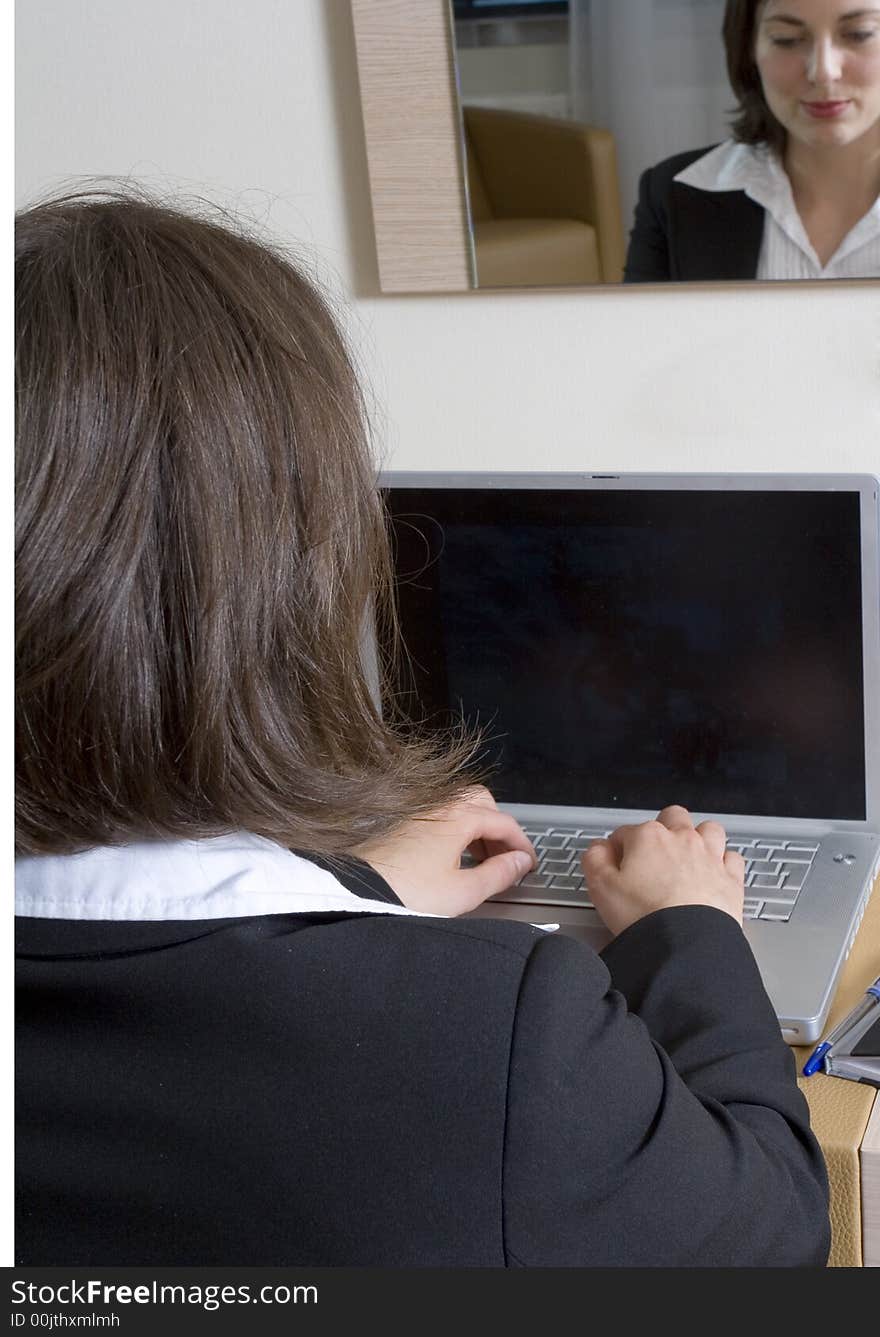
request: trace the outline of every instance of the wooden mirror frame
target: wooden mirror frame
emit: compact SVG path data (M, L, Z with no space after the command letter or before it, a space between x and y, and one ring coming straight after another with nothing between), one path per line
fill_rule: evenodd
M351 0L380 282L383 293L458 292L474 290L474 259L466 194L451 15L448 0L418 0L418 24L413 23L413 6L405 0Z

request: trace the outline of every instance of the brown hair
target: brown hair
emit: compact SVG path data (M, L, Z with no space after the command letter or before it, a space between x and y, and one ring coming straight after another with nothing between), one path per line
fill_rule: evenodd
M285 254L211 218L188 214L131 191L80 193L37 204L16 220L16 841L21 853L63 852L154 836L200 837L243 828L289 846L339 854L453 798L472 780L459 769L469 745L443 747L411 739L380 718L361 661L361 637L371 598L383 626L392 621L387 540L369 451L366 413L352 362L327 302Z
M749 144L766 143L781 156L785 146L787 132L770 110L765 99L758 69L755 60L755 49L758 19L766 0L727 0L722 29L729 80L740 106L731 125L733 136L737 141Z

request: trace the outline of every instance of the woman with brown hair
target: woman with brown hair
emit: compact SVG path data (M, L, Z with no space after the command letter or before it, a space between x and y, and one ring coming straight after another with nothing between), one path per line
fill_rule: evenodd
M723 33L730 83L738 102L730 139L714 147L675 155L643 173L625 269L625 282L671 280L859 278L880 277L880 4L854 4L849 0L726 0Z
M827 1180L792 1064L742 930L742 863L715 822L696 827L681 807L594 844L584 857L595 902L615 937L601 958L580 943L522 923L458 917L519 878L534 858L528 839L464 770L466 741L441 751L397 730L377 709L362 659L367 616L389 620L387 543L353 365L325 302L289 258L229 226L128 194L63 197L24 211L17 220L17 1263L25 1265L822 1265L828 1249Z

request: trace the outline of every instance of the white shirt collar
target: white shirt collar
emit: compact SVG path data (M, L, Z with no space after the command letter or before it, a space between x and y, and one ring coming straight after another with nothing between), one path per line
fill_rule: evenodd
M778 190L781 176L787 185L788 179L776 157L766 145L754 146L728 140L718 145L686 167L675 176L675 180L702 190L717 192L743 190L750 194L754 190L765 196L771 184ZM765 198L756 201L767 207Z
M403 906L362 898L347 890L332 874L271 841L245 832L198 840L146 841L115 847L100 847L69 855L23 857L16 860L15 912L19 916L81 920L196 920L282 913L346 913L417 914Z
M794 202L790 180L776 154L766 145L750 145L728 140L708 152L677 174L674 180L698 189L714 192L742 190L765 210L782 232L808 259L819 275L823 269L808 237ZM848 233L825 267L825 272L833 275L835 267L851 253L880 239L880 198Z

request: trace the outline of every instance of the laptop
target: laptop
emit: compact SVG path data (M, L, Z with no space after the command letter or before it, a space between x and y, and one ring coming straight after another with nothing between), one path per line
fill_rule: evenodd
M537 847L540 865L524 882L481 906L475 914L553 924L599 949L610 939L583 883L578 854L590 841L622 824L650 820L667 804L683 804L698 820L718 819L747 861L745 929L786 1040L797 1046L818 1040L880 863L880 592L878 585L878 477L840 475L387 473L379 477L392 535L398 615L407 656L393 688L397 708L420 728L441 730L462 719L481 728L490 787L501 807L516 817Z

